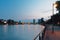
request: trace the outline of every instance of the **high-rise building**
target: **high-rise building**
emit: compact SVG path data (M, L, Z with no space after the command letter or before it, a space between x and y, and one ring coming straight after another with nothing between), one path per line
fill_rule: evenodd
M41 19L38 19L38 24L42 23L41 22Z
M35 24L35 19L33 19L33 24Z

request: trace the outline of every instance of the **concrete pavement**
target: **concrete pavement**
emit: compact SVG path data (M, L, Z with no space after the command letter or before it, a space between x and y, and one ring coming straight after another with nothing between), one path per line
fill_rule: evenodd
M50 25L48 26L47 26L44 37L44 40L60 40L60 26L54 26ZM53 29L52 30L52 28L53 28ZM52 31L53 30L55 31Z

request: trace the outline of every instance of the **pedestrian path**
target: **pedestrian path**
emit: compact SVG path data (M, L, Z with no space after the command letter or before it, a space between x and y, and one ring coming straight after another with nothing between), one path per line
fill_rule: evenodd
M45 40L60 40L60 27L59 26L49 26L46 30L45 32L44 39ZM52 27L54 28L54 31L52 31Z

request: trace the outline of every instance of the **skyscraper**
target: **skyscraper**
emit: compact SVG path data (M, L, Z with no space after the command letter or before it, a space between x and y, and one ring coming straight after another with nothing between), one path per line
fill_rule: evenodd
M41 22L41 19L38 19L38 24L42 23Z
M33 19L33 24L35 24L35 19Z

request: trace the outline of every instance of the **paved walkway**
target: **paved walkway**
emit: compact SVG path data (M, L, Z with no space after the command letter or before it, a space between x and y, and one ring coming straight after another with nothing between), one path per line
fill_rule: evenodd
M45 32L44 40L60 40L60 27L59 26L48 26L48 27ZM52 32L52 27L54 28L54 32Z

